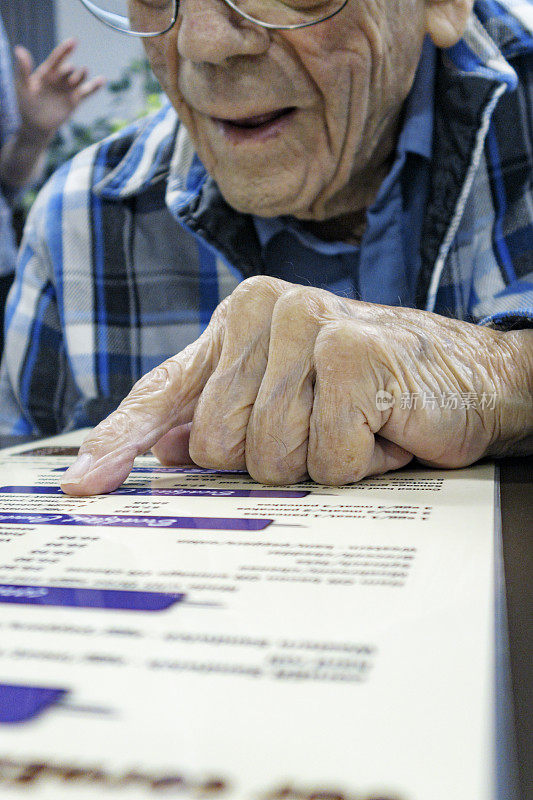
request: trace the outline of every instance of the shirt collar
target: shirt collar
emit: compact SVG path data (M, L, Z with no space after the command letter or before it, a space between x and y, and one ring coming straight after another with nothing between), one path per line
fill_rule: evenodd
M436 49L430 38L426 37L412 87L404 104L403 123L398 140L397 149L397 154L410 153L418 154L430 161L432 155L432 147L434 116L434 90L436 66Z

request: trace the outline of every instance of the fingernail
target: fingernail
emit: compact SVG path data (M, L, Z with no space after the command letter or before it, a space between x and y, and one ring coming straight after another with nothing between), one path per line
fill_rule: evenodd
M92 466L93 460L92 456L88 453L84 453L77 458L75 462L71 465L65 473L60 485L72 484L78 484L90 470Z

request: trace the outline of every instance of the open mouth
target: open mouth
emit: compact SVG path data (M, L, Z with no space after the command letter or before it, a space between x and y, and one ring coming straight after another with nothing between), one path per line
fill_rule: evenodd
M293 108L284 108L268 113L244 118L229 120L225 120L225 122L237 127L252 128L257 128L269 124L293 111Z
M226 135L233 139L243 139L268 137L280 131L283 125L294 113L296 109L293 107L287 107L270 112L258 115L246 117L230 119L215 119Z

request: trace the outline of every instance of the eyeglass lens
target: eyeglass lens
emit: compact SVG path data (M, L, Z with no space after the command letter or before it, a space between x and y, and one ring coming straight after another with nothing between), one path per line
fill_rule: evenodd
M173 23L177 4L172 0L81 0L85 6L103 22L121 31L146 35L155 35L165 32ZM228 4L245 17L272 27L297 27L312 24L333 15L343 7L345 0L275 0L229 0Z

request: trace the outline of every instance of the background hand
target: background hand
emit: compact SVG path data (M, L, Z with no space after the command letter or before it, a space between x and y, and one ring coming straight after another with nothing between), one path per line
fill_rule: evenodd
M82 101L98 91L105 84L105 79L101 77L87 79L87 69L75 67L68 59L76 46L75 40L69 39L57 46L41 65L34 69L32 56L24 47L18 46L14 49L16 86L19 109L23 126L46 138L50 139L64 122L69 118Z

